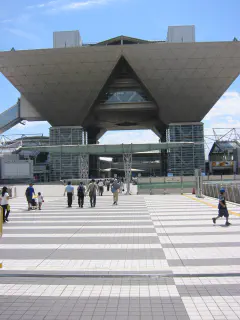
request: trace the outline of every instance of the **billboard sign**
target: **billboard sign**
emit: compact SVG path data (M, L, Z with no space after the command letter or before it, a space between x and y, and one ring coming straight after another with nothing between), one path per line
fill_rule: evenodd
M234 161L213 161L212 164L213 169L215 166L215 168L218 167L223 167L221 168L227 167L225 168L233 167L234 165Z

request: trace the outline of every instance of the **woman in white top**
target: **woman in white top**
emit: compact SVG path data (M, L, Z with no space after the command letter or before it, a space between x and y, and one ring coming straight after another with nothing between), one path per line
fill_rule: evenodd
M8 217L10 212L10 210L8 210L9 200L9 195L7 191L7 187L5 185L2 189L1 200L1 206L3 209L3 222L8 221ZM5 214L6 210L7 212L5 216Z

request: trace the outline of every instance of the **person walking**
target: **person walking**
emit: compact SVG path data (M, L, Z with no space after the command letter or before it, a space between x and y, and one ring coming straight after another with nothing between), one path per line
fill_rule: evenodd
M113 194L113 205L117 205L118 203L118 197L120 188L120 184L117 179L115 179L112 185L111 190Z
M38 204L38 209L41 210L42 206L43 201L44 203L43 195L42 197L41 192L38 192L38 198L37 196Z
M26 190L25 195L27 200L28 206L28 210L30 211L32 209L33 195L35 195L35 191L33 187L33 185L31 182Z
M6 186L5 185L2 189L1 198L1 205L3 213L3 222L4 224L7 220L8 222L8 217L10 212L9 199L9 195L7 191L8 191Z
M79 207L83 208L84 202L85 192L85 188L83 184L83 182L80 182L79 186L77 190L78 199L78 203Z
M68 184L65 189L64 195L64 197L67 192L67 196L68 206L70 208L72 207L72 203L74 194L74 188L69 180Z
M107 191L111 190L110 189L110 180L108 178L106 181Z
M102 180L100 180L98 184L99 191L99 195L102 196L104 191L104 184Z
M89 192L90 201L91 207L95 207L96 205L96 198L97 188L98 190L97 184L96 184L94 179L92 179L88 187L87 192Z
M218 214L218 216L211 219L215 225L217 219L218 219L224 216L226 220L225 225L227 226L231 225L228 220L229 218L229 214L227 208L225 197L225 189L223 188L221 188L219 194Z

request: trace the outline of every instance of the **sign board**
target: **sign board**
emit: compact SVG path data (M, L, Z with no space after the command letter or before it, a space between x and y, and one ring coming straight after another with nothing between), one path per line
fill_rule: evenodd
M168 173L167 177L168 176L169 177L173 177L173 173Z
M165 180L165 182L181 182L181 177L167 177Z
M234 161L213 161L212 163L212 167L233 167L234 165Z
M205 172L203 172L202 171L201 176L205 177L203 176L206 176Z
M32 178L32 172L33 168L32 161L25 161L21 160L15 161L9 161L5 162L4 159L1 162L1 178L4 179L26 178Z

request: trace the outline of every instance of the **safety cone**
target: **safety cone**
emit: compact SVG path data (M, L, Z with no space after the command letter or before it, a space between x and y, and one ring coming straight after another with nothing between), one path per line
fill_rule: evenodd
M195 188L192 189L192 194L195 194L193 195L197 194L195 192Z

